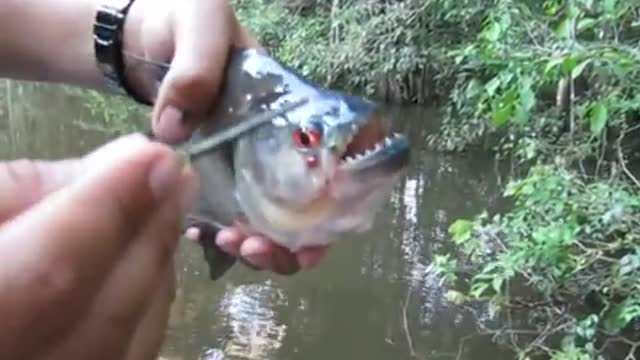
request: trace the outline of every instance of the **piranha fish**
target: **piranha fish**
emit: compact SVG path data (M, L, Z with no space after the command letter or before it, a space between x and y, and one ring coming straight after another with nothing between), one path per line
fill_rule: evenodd
M348 232L365 232L371 228L377 212L387 200L393 187L408 163L410 155L408 139L402 134L390 133L380 108L374 101L342 92L327 89L307 79L260 50L249 48L234 48L229 55L224 81L219 97L208 122L195 131L187 143L195 144L222 129L304 98L306 103L210 152L192 159L192 164L200 179L201 189L195 205L185 222L185 226L200 229L200 239L213 239L222 225L237 225L249 232L255 232L268 236L278 244L292 251L308 246L329 244ZM219 279L236 261L213 244L202 242L211 279Z

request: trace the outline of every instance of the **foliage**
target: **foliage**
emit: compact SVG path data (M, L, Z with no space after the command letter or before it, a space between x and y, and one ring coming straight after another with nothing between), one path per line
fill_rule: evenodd
M541 351L550 352L549 343L557 333L565 333L565 342L579 341L588 344L596 352L603 351L614 339L624 339L630 343L640 340L633 324L640 318L640 229L640 196L634 187L621 180L614 174L607 180L587 180L581 174L567 170L563 164L533 166L526 178L508 183L504 196L513 199L513 209L505 214L497 214L491 217L485 212L473 220L459 219L450 226L450 233L460 252L459 260L441 259L436 269L446 274L451 285L455 280L452 269L462 266L480 269L469 277L468 288L463 292L453 290L450 298L460 301L483 301L490 304L492 314L504 316L507 321L501 323L502 328L490 330L511 337L514 345L525 357ZM528 334L521 337L512 330L516 328L522 333L525 328ZM529 332L537 335L536 341L530 342Z
M93 90L66 87L65 89L68 94L81 102L90 115L91 121L83 121L80 125L85 127L94 128L118 134L122 134L135 131L143 131L148 128L149 110L147 107L138 104L125 97L114 95L110 95Z
M427 103L446 93L438 88L445 90L449 75L454 68L445 53L446 48L465 39L465 33L480 24L487 2L481 0L447 1L429 1L417 0L372 2L359 0L307 1L310 6L304 10L284 0L275 1L255 0L234 0L233 3L240 19L274 55L305 75L325 85L357 92L395 102L408 102Z
M451 49L448 53L460 68L446 107L445 125L443 131L430 137L429 142L440 149L460 150L483 139L487 135L498 134L501 141L497 150L507 151L514 150L526 160L548 153L557 154L557 148L548 146L559 142L572 155L583 156L585 151L592 151L608 128L626 125L640 104L638 85L640 58L636 45L640 32L640 22L635 22L640 8L627 2L582 0L566 1L552 0L528 3L521 0L500 0L485 20L474 41Z
M511 157L520 164L533 165L524 177L510 182L503 193L510 209L491 216L486 211L472 220L460 219L451 224L450 231L457 250L440 256L433 266L452 286L449 299L463 304L484 303L501 325L483 328L518 351L520 358L542 355L554 359L582 359L609 358L622 350L632 360L640 343L637 332L640 321L640 279L640 231L638 225L640 198L637 194L640 184L627 166L628 158L633 156L636 143L631 135L638 129L640 62L637 40L640 36L640 4L609 0L539 1L500 0L484 20L474 41L451 49L449 53L460 69L447 102L443 130L428 139L430 145L447 150L460 150L491 141L497 154ZM454 288L456 278L468 282L465 288Z

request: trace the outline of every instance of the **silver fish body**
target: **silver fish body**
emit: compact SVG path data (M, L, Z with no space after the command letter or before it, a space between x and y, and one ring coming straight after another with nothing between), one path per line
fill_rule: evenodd
M409 145L405 136L398 134L387 136L383 117L377 104L364 98L326 89L306 79L273 58L255 49L235 48L230 54L220 95L209 121L195 132L189 142L198 143L217 131L288 103L308 98L305 104L210 152L192 159L193 166L199 176L201 189L196 203L187 221L203 229L207 223L209 229L235 224L248 231L267 235L282 246L294 251L306 246L330 244L346 232L365 231L371 227L376 213L383 205L396 181L409 162ZM211 244L203 244L212 279L222 275L235 261Z

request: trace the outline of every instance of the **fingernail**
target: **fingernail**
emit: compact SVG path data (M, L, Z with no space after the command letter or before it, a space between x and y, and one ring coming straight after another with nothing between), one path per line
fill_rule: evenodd
M242 244L243 239L240 233L234 229L230 228L222 228L217 234L215 240L216 245L224 251L229 254L236 257L240 256L240 248Z
M173 140L174 138L178 137L182 134L183 122L183 112L171 105L167 105L162 111L159 118L158 123L158 131L162 137L166 137Z
M200 231L198 228L194 227L190 228L188 228L184 236L188 239L194 241L199 241L200 239Z
M219 246L227 246L234 243L240 243L240 238L239 233L238 235L236 231L230 229L224 228L219 231L216 237L216 244Z
M161 123L166 124L178 124L182 122L183 113L178 109L172 105L168 105L162 112L159 119Z
M253 268L264 270L273 268L273 264L271 262L271 257L269 253L269 248L265 241L259 237L255 236L249 236L242 244L240 248L240 254L246 263L250 264Z
M254 236L249 236L243 243L240 250L243 257L252 258L263 256L269 251L263 242L265 241L258 237Z
M154 164L149 176L149 182L151 190L156 200L162 200L175 193L181 183L182 171L183 166L182 162L177 154L172 154L168 156L164 156Z

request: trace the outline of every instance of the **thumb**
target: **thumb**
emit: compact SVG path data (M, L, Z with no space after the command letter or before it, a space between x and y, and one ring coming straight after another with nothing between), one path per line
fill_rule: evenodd
M85 174L95 164L100 164L111 157L118 148L126 149L128 144L137 141L138 133L122 137L99 148L82 158L74 158L56 161L24 159L0 162L0 223L14 216L20 212L35 204L48 195L68 185Z
M32 339L34 347L39 341L54 341L65 334L74 322L82 317L92 299L135 236L162 205L173 201L177 206L186 207L184 188L190 186L193 180L191 173L182 171L182 162L169 148L157 143L151 143L141 136L135 136L113 145L110 149L94 156L91 163L85 167L83 176L45 198L16 217L0 226L0 253L12 255L5 257L0 272L0 307L4 325L11 339L0 336L0 349L12 348L12 344L17 344L26 349L24 339ZM164 252L176 244L161 244L157 251ZM42 327L32 328L34 323L48 324ZM174 241L180 237L177 226Z
M170 142L185 140L198 125L201 120L210 110L214 104L224 77L231 45L258 47L258 43L238 22L230 5L224 0L190 2L177 10L174 37L174 50L171 67L160 86L152 115L154 133L162 140Z
M0 162L0 223L14 216L35 204L48 195L70 184L75 180L85 175L92 165L102 163L107 159L119 148L126 148L128 143L135 141L137 134L122 137L103 146L90 153L83 158L74 158L56 161L50 161L26 159Z

